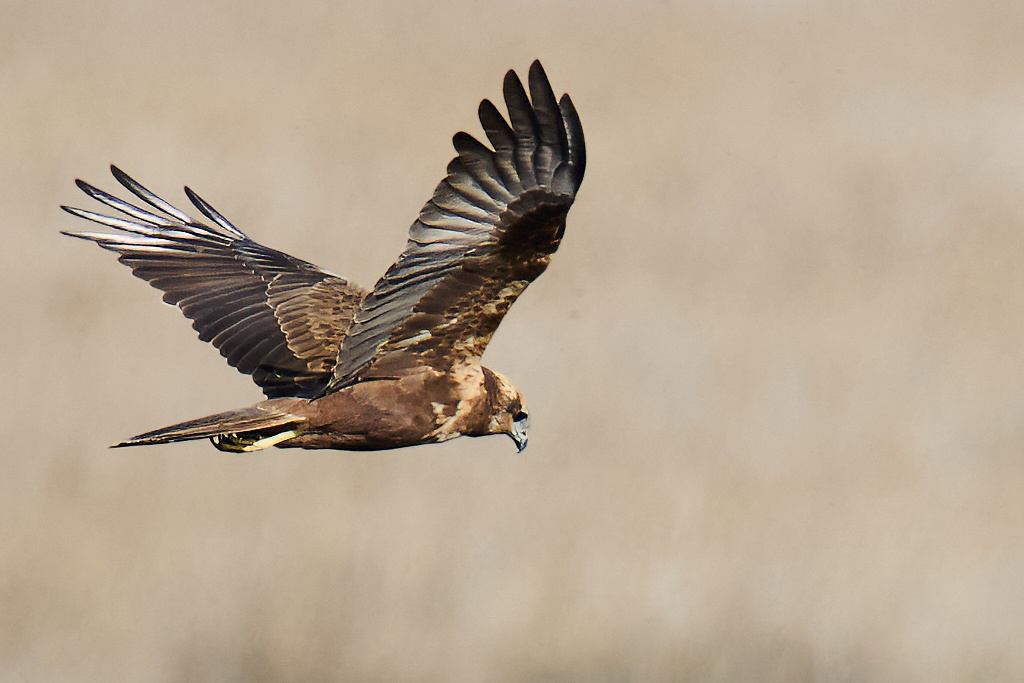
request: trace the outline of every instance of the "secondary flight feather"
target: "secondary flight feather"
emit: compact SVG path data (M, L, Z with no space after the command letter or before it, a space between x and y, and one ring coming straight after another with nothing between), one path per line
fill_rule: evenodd
M112 175L136 199L134 204L79 180L76 184L89 196L117 212L117 216L63 206L74 215L110 228L114 232L65 232L114 252L135 274L163 292L163 300L180 308L204 341L212 343L235 369L251 376L268 398L261 403L142 434L117 445L129 446L208 438L221 450L250 451L272 446L372 450L443 441L462 435L508 434L522 451L526 444L527 411L520 392L505 377L481 365L480 357L505 314L527 285L545 270L564 233L566 216L584 177L586 158L582 126L568 94L557 100L539 61L529 70L529 95L514 71L506 73L503 90L509 120L487 99L480 104L479 115L490 147L461 131L453 139L457 157L410 229L406 249L369 292L313 264L254 242L187 186L186 196L207 221L196 219L152 193L115 166Z

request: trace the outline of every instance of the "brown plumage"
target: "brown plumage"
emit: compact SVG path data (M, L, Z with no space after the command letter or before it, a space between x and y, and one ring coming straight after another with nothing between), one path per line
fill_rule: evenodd
M64 233L92 241L113 252L140 277L164 292L163 299L183 310L202 340L211 342L234 368L253 377L268 399L251 407L201 418L133 437L118 447L208 438L221 450L248 451L272 446L372 450L443 441L462 435L508 434L522 451L526 444L527 413L520 393L506 378L480 365L480 357L510 305L547 266L563 235L566 216L584 175L585 149L581 124L568 94L557 101L539 61L529 69L529 97L513 70L505 74L504 93L511 125L487 99L480 104L479 117L493 150L462 131L453 138L458 156L411 228L405 251L369 292L314 265L252 241L186 186L187 197L211 223L195 221L112 166L114 177L149 208L138 207L79 180L77 184L88 195L125 215L121 218L63 206L69 213L120 231Z

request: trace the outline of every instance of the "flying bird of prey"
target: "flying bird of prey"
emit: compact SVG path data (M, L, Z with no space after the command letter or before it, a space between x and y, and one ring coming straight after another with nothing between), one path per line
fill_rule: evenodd
M135 436L116 446L133 446L209 438L218 449L238 452L280 447L374 450L445 441L459 436L510 435L521 452L527 443L528 412L519 390L505 377L481 365L481 356L504 315L530 282L545 270L564 233L566 217L585 173L585 145L580 121L568 94L557 100L539 61L529 68L529 97L514 70L505 75L503 91L510 121L487 99L480 104L479 117L491 148L462 131L453 136L456 158L411 227L405 250L369 292L313 264L256 243L186 186L184 193L208 222L197 220L152 193L114 166L114 178L146 206L130 203L79 180L76 184L88 195L120 213L116 216L62 206L70 213L118 232L65 232L119 254L118 260L163 293L163 301L178 306L204 340L212 343L235 369L252 377L268 399L249 407L204 417Z

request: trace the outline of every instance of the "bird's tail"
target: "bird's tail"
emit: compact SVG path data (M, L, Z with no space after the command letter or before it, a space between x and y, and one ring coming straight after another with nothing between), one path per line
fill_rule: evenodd
M168 443L206 438L210 438L214 445L221 450L236 452L245 452L263 449L288 440L302 433L307 419L300 414L286 410L274 404L305 402L299 399L278 399L263 402L250 407L216 414L184 422L135 436L113 446L113 448Z

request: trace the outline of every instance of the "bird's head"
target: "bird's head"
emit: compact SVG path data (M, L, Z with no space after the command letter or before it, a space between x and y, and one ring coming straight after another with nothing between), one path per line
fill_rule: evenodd
M523 397L517 388L506 377L484 367L485 382L491 405L491 412L487 430L487 434L505 434L512 438L520 453L527 447L529 416Z

